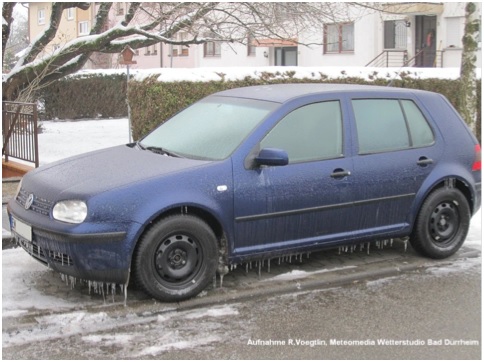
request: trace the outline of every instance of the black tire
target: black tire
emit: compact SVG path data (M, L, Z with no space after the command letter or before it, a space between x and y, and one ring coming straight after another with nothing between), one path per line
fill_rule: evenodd
M135 252L133 261L134 277L136 284L153 297L162 301L170 302L184 300L195 296L203 290L215 276L217 266L218 252L216 237L210 227L203 221L195 217L187 215L177 215L162 219L149 228L142 237Z
M469 205L467 200L459 190L452 188L441 188L432 192L427 198L423 204L417 218L410 238L410 242L413 248L423 255L435 259L442 259L453 255L462 245L465 240L469 229L471 216Z

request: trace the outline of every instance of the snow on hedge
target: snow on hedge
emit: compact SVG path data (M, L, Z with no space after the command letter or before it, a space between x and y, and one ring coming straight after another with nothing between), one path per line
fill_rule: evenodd
M460 68L384 68L362 67L225 67L221 68L167 68L145 69L130 69L130 73L135 81L142 81L149 77L156 77L161 82L172 82L183 81L202 82L226 80L227 81L242 80L248 77L258 79L264 76L270 75L271 79L285 79L289 78L314 80L321 79L337 79L349 77L358 77L368 80L377 79L397 80L406 77L424 79L432 78L443 79L458 79L460 75ZM110 69L106 70L84 70L71 75L77 77L90 76L98 74L105 74L105 75L126 73L126 69ZM481 79L481 71L479 68L476 73L477 78Z

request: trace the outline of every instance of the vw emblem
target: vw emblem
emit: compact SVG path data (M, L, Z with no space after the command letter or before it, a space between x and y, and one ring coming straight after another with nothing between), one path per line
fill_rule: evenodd
M32 205L34 201L34 196L33 194L29 194L29 195L26 201L25 206L24 206L27 211Z

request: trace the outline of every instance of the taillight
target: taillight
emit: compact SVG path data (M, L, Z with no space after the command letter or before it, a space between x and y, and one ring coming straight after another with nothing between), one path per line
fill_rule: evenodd
M472 167L472 171L480 171L481 169L481 148L479 144L478 144L476 145L475 146L475 159Z

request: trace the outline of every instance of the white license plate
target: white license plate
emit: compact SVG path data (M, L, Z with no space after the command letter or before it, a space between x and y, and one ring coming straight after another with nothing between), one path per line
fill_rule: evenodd
M12 218L12 231L13 231L22 237L30 242L32 241L32 230L31 226L13 217Z

